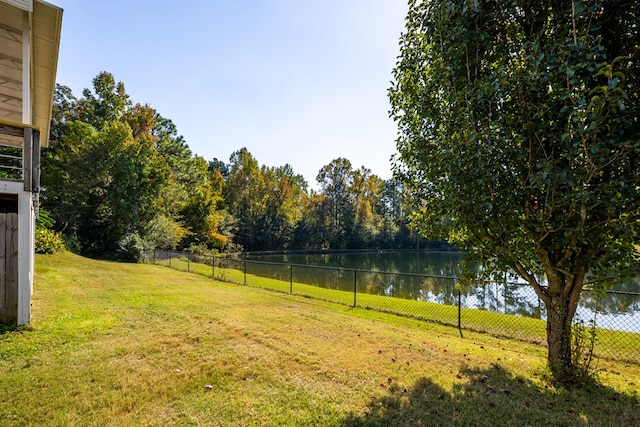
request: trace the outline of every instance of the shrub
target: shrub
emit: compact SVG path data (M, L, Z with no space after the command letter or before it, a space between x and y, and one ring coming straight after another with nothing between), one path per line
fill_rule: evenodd
M118 258L123 261L132 262L138 262L140 259L141 253L145 248L144 242L140 236L136 233L131 233L124 236L118 243Z
M65 245L62 238L52 230L42 227L36 227L35 236L35 252L39 254L54 254L65 250Z
M208 248L206 244L201 243L199 244L193 244L186 250L189 252L197 256L202 256L209 257L213 254L217 252Z

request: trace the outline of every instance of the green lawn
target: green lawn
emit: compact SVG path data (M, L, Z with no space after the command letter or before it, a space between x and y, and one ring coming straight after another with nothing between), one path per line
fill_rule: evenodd
M37 257L32 326L22 329L0 328L0 425L96 426L167 425L293 426L484 425L640 425L639 365L599 360L599 384L582 389L561 389L549 382L545 372L545 350L540 346L466 331L462 339L455 328L307 298L226 283L154 265L122 264L90 260L68 254Z
M217 267L213 272L211 266L195 262L189 262L185 259L171 259L171 268L203 275L209 277L214 273L216 278L236 284L246 284L250 286L338 303L348 306L354 306L354 296L352 291L344 291L324 288L316 286L248 274L246 276L238 269ZM541 345L546 345L546 322L542 320L469 308L461 308L461 324L463 332L472 331L510 338L514 338ZM458 310L457 306L360 293L356 297L357 307L376 310L454 326L458 325ZM604 329L598 328L594 354L598 357L640 364L640 335L636 333ZM236 266L242 268L241 263Z

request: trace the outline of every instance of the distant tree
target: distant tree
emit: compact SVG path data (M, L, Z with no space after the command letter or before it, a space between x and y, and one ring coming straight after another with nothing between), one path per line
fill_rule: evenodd
M380 209L384 217L393 220L399 219L404 216L403 207L403 190L402 185L397 181L392 179L383 182L382 195L380 202Z
M186 239L185 246L202 243L220 249L226 245L228 239L220 235L219 228L222 224L221 217L217 210L218 203L222 200L223 195L212 183L206 162L203 157L193 156L186 164L186 175L187 179L182 181L183 189L186 193L186 204L180 212L180 216L189 233Z
M293 234L293 240L292 247L296 249L329 249L329 232L327 220L330 216L327 211L326 195L313 192L307 197L303 198L301 206L302 214L301 218L296 224Z
M354 199L355 217L357 240L360 248L374 247L378 245L383 226L384 219L379 208L381 201L384 181L372 173L371 170L363 166L353 172L353 181L352 188Z
M122 84L117 84L109 73L101 73L94 81L95 97L90 90L84 90L89 96L76 101L68 88L58 86L53 112L55 120L56 139L51 141L51 147L44 152L42 170L43 204L56 220L55 228L77 237L83 253L93 256L111 256L122 249L118 242L124 241L136 243L142 242L146 225L158 215L159 198L168 179L168 167L154 147L155 139L151 132L155 122L153 111L149 106L136 105L128 109L130 105ZM74 120L81 117L84 121Z
M213 160L209 162L209 166L208 167L210 172L218 171L218 172L226 181L229 177L229 166L216 158L213 159Z
M165 158L172 170L174 178L177 182L183 182L189 180L187 163L189 162L193 154L186 142L183 136L178 134L177 128L173 122L156 112L155 115L155 125L151 131L155 139L155 146L160 155Z
M127 110L130 105L129 97L126 92L124 84L115 80L114 76L110 73L103 71L98 74L93 80L93 92L89 89L83 89L83 98L80 99L77 104L80 120L90 124L98 130L102 130L107 124L123 119Z
M78 237L83 253L93 256L104 256L118 251L118 241L130 234L143 235L144 225L156 217L155 207L164 182L168 176L166 164L160 159L149 140L135 139L127 123L114 122L101 132L96 131L91 125L76 121L70 123L67 133L59 147L53 149L43 160L43 203L56 220L56 227L65 232L74 234Z
M42 201L56 220L56 229L73 238L82 246L82 253L94 256L112 256L114 251L129 259L137 254L140 247L185 248L195 245L224 250L238 245L248 250L387 247L408 245L400 219L389 212L384 183L364 167L354 171L347 159L336 159L320 171L321 194L309 193L308 183L287 164L277 167L261 166L246 149L235 151L228 164L216 159L208 162L193 153L173 122L161 115L149 105L131 102L122 82L117 82L112 74L102 71L92 82L92 89L84 89L82 98L76 99L68 87L58 85L54 96L51 147L43 153L43 184Z
M68 125L71 121L78 119L77 104L77 100L74 96L70 88L62 85L56 84L53 103L50 136L49 140L51 145L60 144L63 137L66 133Z
M306 195L303 189L307 184L301 175L294 174L293 170L289 164L282 167L262 167L261 172L265 186L265 202L264 209L258 220L259 225L256 230L258 239L261 243L260 250L289 249L293 238L293 230L302 217L302 208L303 200Z
M393 116L399 127L398 162L394 170L414 203L413 223L425 234L434 237L447 236L451 241L468 248L476 260L484 261L484 272L514 271L531 285L547 308L548 364L559 381L572 381L576 372L572 359L571 324L584 283L605 285L621 278L623 273L636 264L639 226L640 92L640 3L636 0L586 1L425 1L411 0L390 96ZM538 281L539 273L546 275L546 284Z
M325 196L325 202L327 206L326 212L329 214L326 220L326 225L329 230L329 243L332 249L345 249L353 236L355 221L354 196L352 187L354 175L351 162L345 158L338 158L321 168L316 178L317 183L319 184L321 193Z
M235 242L248 251L260 249L264 243L261 239L263 235L259 231L259 218L264 213L266 199L265 184L257 161L245 147L231 154L230 160L229 177L225 189L225 202L228 212L235 218L238 230Z

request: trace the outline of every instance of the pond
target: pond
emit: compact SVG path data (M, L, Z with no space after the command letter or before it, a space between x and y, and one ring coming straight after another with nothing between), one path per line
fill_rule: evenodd
M358 273L358 282L366 282L366 286L359 284L359 292L455 305L459 296L455 279L439 278L427 278L419 275L457 277L461 272L460 263L464 255L456 252L378 252L303 254L294 253L282 254L252 254L246 257L250 260L312 266L396 273L394 274ZM602 299L589 292L583 292L577 316L586 323L597 317L598 326L610 329L637 331L640 323L640 280L633 279L619 285L614 289L622 293L609 293ZM547 319L544 306L530 286L522 284L493 284L460 288L463 307L480 309L541 319ZM321 275L317 269L296 269L296 281L314 284ZM349 289L349 279L350 275L345 275L345 290ZM333 287L328 284L316 283L325 287Z

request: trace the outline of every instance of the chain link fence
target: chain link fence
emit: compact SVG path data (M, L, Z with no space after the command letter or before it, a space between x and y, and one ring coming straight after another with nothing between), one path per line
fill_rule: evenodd
M307 265L266 262L219 256L204 256L186 252L156 250L142 253L143 262L165 265L176 269L201 274L219 280L291 294L314 298L350 306L390 313L457 327L462 335L464 330L474 331L546 345L546 309L531 286L517 283L491 283L472 287L458 286L459 277L376 271ZM595 356L640 364L640 293L617 291L608 291L604 294L584 290L575 318L580 326L596 330Z

